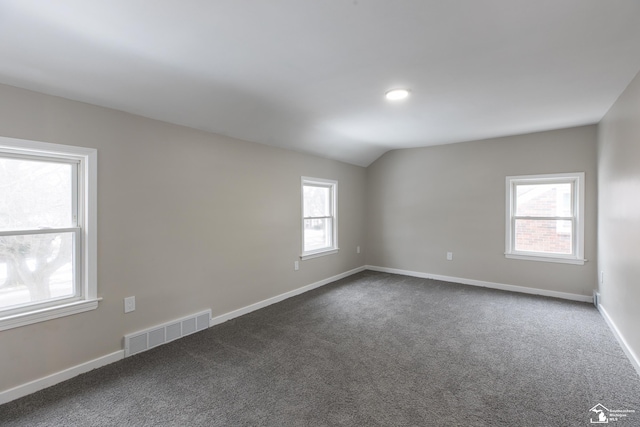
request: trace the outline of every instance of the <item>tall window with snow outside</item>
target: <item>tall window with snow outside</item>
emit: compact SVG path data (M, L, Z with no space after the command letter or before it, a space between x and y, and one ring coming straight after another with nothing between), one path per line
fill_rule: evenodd
M338 250L337 241L337 218L336 213L337 181L302 177L302 209L303 213L302 224L303 243L302 258L334 253Z

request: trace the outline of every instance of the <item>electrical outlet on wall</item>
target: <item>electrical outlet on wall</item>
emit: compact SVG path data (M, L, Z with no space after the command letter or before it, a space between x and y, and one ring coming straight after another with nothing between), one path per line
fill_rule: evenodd
M453 261L453 253L451 252L447 252L447 260L451 261L452 259Z
M294 262L294 271L298 271L299 269L299 261L297 260L295 261Z
M127 313L134 311L135 311L135 296L131 296L124 299L124 312Z
M359 254L360 254L361 251L360 246L357 246L356 249L356 253Z

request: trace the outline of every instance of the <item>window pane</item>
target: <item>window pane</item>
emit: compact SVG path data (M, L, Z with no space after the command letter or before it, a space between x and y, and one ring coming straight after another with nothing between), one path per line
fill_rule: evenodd
M61 163L42 161L34 161L10 158L0 158L0 230L5 231L10 230L69 227L73 226L72 211L72 169L74 165L67 163Z
M58 233L11 236L0 236L0 308L7 308L12 306L44 302L51 299L75 296L73 276L73 246L74 232Z
M566 220L523 220L517 219L515 226L515 251L524 251L561 254L572 254L572 221Z
M331 191L330 187L306 185L303 186L303 206L304 208L303 217L316 217L331 216Z
M323 249L332 247L332 219L329 218L325 219L310 219L304 220L304 252Z
M565 216L572 216L571 190L572 188L572 183L553 183L551 184L517 185L516 190L516 216L542 216L546 217Z

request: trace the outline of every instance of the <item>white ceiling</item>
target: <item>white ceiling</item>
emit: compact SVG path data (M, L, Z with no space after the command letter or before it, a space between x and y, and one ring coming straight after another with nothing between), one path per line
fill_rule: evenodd
M640 0L315 0L0 0L0 82L252 141L301 151L365 166L390 149L434 145L597 123L640 69ZM388 103L383 92L394 87L409 87L412 97L402 102Z

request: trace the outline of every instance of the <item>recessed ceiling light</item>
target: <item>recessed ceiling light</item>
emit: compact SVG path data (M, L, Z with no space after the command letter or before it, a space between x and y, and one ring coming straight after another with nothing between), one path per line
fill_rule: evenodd
M386 92L385 96L387 100L399 100L407 98L409 95L409 90L405 89L394 89Z

